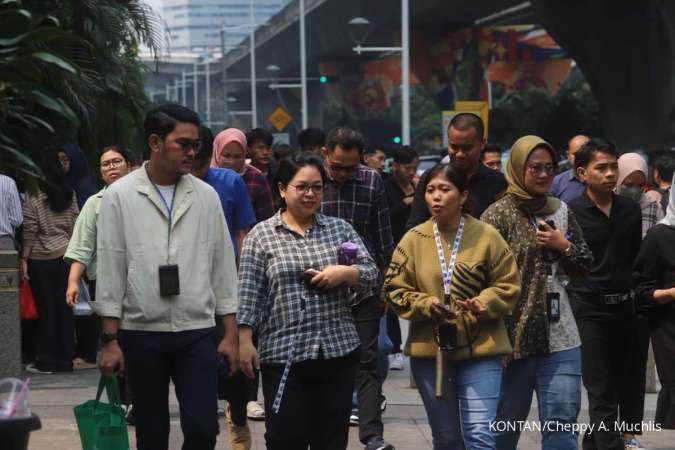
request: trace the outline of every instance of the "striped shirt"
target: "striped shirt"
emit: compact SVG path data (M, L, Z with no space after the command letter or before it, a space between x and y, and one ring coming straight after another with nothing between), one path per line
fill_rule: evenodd
M302 236L289 228L281 218L281 213L277 212L273 217L255 226L244 241L239 270L239 296L240 302L237 318L238 325L246 325L258 330L260 359L265 364L282 364L286 362L297 330L293 362L316 359L321 355L326 359L343 356L356 349L360 343L352 316L352 302L361 295L351 295L348 289L321 290L303 282L303 272L311 268L319 270L338 263L338 250L341 244L348 241L356 243L359 249L356 266L360 274L359 283L353 288L357 294L372 289L377 280L378 270L359 236L349 224L343 220L316 214L314 226ZM305 308L303 323L299 324L300 311Z
M23 223L23 217L21 204L17 188L14 180L4 175L0 175L0 237L9 236L14 240L15 234L15 230Z
M46 193L39 191L37 195L28 194L24 202L23 209L24 222L23 233L23 257L38 260L46 260L60 258L64 256L79 212L74 193L72 202L69 208L62 212L55 212L48 206Z
M379 174L374 170L362 165L360 166L353 179L343 184L338 184L331 180L327 180L321 209L321 213L329 216L338 217L351 224L364 242L368 250L380 268L388 267L393 251L393 242L389 211L384 184Z

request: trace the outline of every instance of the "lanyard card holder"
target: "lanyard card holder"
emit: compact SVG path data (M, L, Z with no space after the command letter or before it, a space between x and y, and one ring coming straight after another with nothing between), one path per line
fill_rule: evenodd
M159 266L159 280L160 296L163 297L175 296L180 294L179 269L178 265L174 264L168 264Z

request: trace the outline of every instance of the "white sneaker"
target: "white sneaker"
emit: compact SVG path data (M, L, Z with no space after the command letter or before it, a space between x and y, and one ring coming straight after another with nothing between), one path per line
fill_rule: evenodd
M646 449L642 447L638 440L634 437L633 437L629 439L623 439L624 444L626 450L646 450Z
M390 370L403 370L405 365L405 356L401 353L395 353L397 354L390 355Z
M246 406L247 413L247 417L252 420L265 420L265 411L257 402L253 401L249 401Z

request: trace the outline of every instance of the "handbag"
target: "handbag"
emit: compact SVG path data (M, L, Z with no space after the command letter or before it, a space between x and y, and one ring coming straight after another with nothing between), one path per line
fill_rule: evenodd
M19 291L20 297L20 316L21 320L35 320L38 316L34 297L29 283L27 280L24 279L20 281Z
M106 377L102 375L100 379L95 400L87 401L74 407L74 413L83 450L129 450L129 442L124 410L121 405L119 389L116 375ZM105 388L109 403L104 403L100 401L102 393Z

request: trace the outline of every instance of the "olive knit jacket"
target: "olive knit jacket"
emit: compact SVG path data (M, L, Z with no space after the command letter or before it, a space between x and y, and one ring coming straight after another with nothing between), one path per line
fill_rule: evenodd
M457 325L457 350L446 355L452 360L461 360L510 354L512 349L503 319L514 307L520 295L520 277L516 262L508 245L493 227L469 216L465 216L466 220L452 280L451 293L452 301L476 298L487 308L487 314L479 319L471 312L462 312L458 318L451 321ZM436 330L440 320L431 309L431 302L433 298L444 299L442 276L433 230L433 218L426 222L410 230L399 243L395 251L384 282L383 295L398 316L411 321L409 335L405 348L406 355L421 358L436 358L438 349L436 341ZM441 232L446 262L450 261L450 247L454 241L456 232L456 228Z

